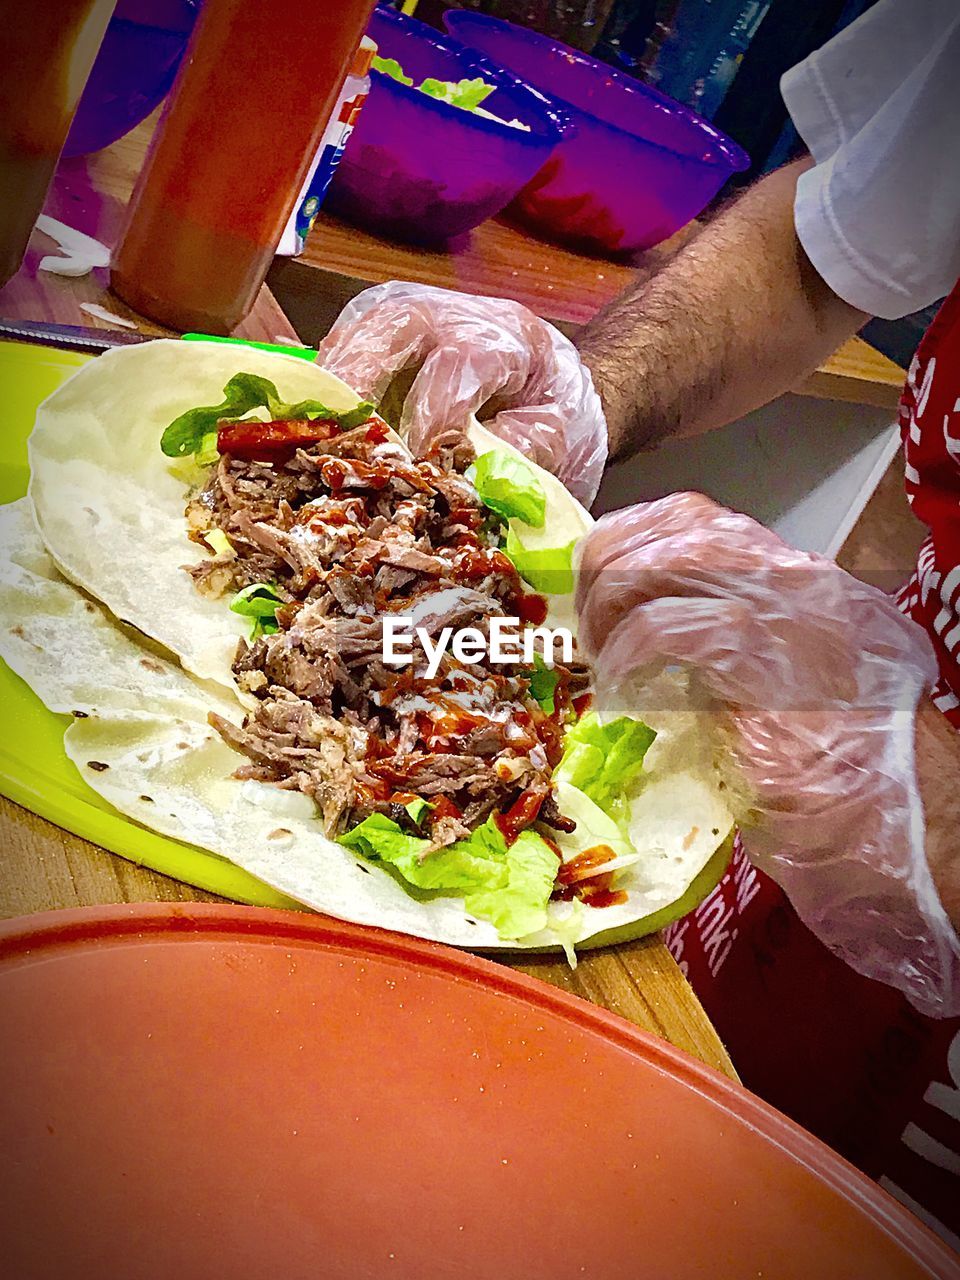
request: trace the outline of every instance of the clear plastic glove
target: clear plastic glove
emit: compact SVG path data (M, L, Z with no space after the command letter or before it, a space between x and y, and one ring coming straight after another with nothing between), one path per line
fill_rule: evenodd
M595 498L607 457L607 433L601 405L590 375L570 340L519 303L503 299L480 297L413 283L391 282L364 291L346 306L319 349L318 362L367 398L380 402L397 373L419 368L405 400L400 428L415 453L422 455L443 431L464 426L470 415L481 415L485 426L555 475L587 506Z
M924 854L924 820L914 772L915 724L918 701L937 676L934 654L925 633L878 590L858 582L829 560L796 551L751 519L722 509L699 494L680 494L603 517L583 547L577 598L581 644L596 663L600 712L644 714L643 690L668 666L687 668L700 701L715 717L732 786L743 801L740 819L745 847L753 860L782 886L801 918L825 944L858 971L902 990L919 1011L941 1017L960 1014L960 942L940 902Z

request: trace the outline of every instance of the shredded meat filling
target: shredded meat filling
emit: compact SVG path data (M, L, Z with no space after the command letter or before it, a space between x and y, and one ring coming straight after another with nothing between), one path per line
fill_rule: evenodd
M317 802L327 833L335 837L373 812L384 813L412 833L429 836L433 848L462 838L492 813L529 812L529 818L568 832L575 825L557 809L549 778L560 757L563 717L590 680L584 663L556 667L555 712L548 716L530 693L530 671L521 664L460 663L447 651L432 679L427 676L427 656L415 640L411 663L399 669L383 663L383 616L411 613L432 637L446 627L472 626L486 634L493 616L529 616L521 607L528 594L509 559L498 550L499 533L463 473L474 457L462 436L445 436L430 460L411 461L376 421L266 462L223 454L206 487L189 501L186 514L192 537L202 544L214 528L227 536L230 549L189 568L199 590L218 596L254 583L270 583L283 603L277 610L277 632L240 645L233 668L240 688L257 701L241 727L214 715L210 722L233 748L248 758L237 775L303 791ZM430 805L415 822L403 801L415 795Z

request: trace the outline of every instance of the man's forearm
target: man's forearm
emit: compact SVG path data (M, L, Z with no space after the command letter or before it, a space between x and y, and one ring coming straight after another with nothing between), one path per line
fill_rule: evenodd
M727 423L795 386L865 322L866 316L836 296L814 270L795 235L793 209L797 179L810 162L800 160L764 178L710 223L654 277L620 296L582 330L577 345L592 372L607 415L611 457L625 457L670 437L696 435Z
M921 706L917 722L916 741L917 772L925 817L925 848L928 862L943 905L955 928L960 934L960 845L958 841L960 821L960 735L929 700Z

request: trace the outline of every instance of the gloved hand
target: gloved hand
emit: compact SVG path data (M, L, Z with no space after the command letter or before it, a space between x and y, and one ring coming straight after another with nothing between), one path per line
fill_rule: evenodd
M555 328L518 303L503 299L479 297L413 283L391 282L364 291L346 306L319 349L318 362L353 387L361 396L379 403L396 374L420 366L405 400L400 428L414 452L421 456L440 433L466 425L470 414L480 415L485 426L554 474L587 506L596 495L607 456L607 432L599 398L573 344Z
M588 536L582 551L577 597L580 643L595 663L600 714L644 713L644 691L664 668L681 665L716 727L733 794L743 798L739 818L747 853L782 886L799 915L820 939L860 972L901 989L920 1011L940 1017L960 1014L960 942L942 906L924 856L924 820L913 767L917 703L936 677L935 655L923 630L900 613L892 599L852 578L829 560L794 550L750 518L726 511L699 494L679 494L605 516Z

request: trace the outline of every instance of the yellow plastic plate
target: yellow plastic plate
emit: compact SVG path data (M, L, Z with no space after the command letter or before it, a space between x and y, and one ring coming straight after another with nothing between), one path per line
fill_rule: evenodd
M148 831L116 811L87 786L63 751L62 737L70 718L52 714L29 688L0 659L0 705L3 709L3 732L0 736L0 793L63 828L128 859L205 890L254 905L294 908L299 905L219 856ZM3 389L4 427L0 439L0 503L9 503L26 494L29 476L26 445L38 405L91 356L25 344L0 342L0 385Z

